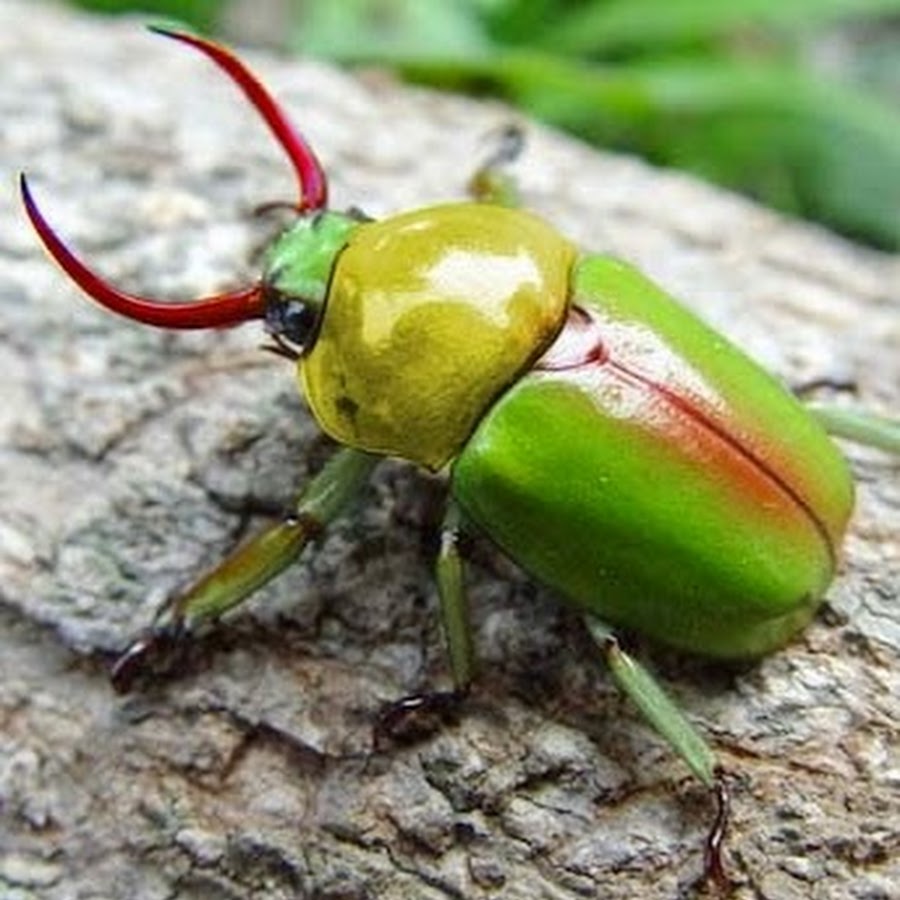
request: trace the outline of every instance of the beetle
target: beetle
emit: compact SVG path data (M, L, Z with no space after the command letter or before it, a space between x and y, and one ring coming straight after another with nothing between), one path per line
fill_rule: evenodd
M261 280L245 288L177 305L123 292L94 273L69 250L39 209L25 175L20 179L24 209L48 252L83 290L106 308L149 326L190 329L230 326L261 318L279 353L296 362L298 380L316 421L341 447L302 492L291 515L259 534L161 608L152 626L125 649L112 668L113 685L124 691L204 625L231 609L289 565L349 503L382 457L397 457L449 477L449 498L436 565L436 579L454 689L406 697L388 710L380 723L389 733L421 711L451 709L465 697L475 673L458 539L465 528L483 533L518 564L581 612L616 682L713 794L717 808L706 846L705 874L724 883L721 852L728 816L728 785L710 748L642 665L622 649L612 628L628 628L687 652L726 659L755 658L781 647L811 620L831 580L854 501L848 466L818 419L778 382L627 262L582 251L542 219L514 206L499 170L503 153L480 172L481 202L460 202L405 212L380 221L327 208L328 179L314 152L256 77L226 47L182 31L151 29L201 51L231 77L262 116L293 164L298 182L297 220L269 249ZM898 450L897 425L856 421L822 411L820 417L831 431Z

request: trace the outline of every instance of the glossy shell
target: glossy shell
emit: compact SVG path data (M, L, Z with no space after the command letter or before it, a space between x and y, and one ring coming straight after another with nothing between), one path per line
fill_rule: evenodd
M661 641L699 653L727 657L762 655L783 643L809 620L834 573L836 553L852 507L852 483L845 463L825 433L793 397L735 347L713 332L630 266L601 256L581 260L574 275L574 304L565 330L537 365L492 407L453 467L453 490L465 513L521 565L576 604L616 624L632 627Z
M548 347L564 322L575 251L571 244L538 218L518 210L481 204L462 203L429 208L357 227L338 258L328 295L321 329L310 352L301 360L302 387L316 419L327 433L347 446L404 458L436 470L458 453L495 397L516 380Z

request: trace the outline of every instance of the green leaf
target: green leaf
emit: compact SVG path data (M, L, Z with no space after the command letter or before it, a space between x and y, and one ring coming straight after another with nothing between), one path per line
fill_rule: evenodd
M594 55L624 50L639 51L666 46L703 43L754 28L809 28L842 19L869 17L900 12L900 0L731 0L667 0L612 0L578 5L555 26L551 23L541 36L535 35L538 45L559 52Z
M342 2L315 2L302 5L294 22L294 46L302 51L332 58L345 59L356 54L362 46L369 58L379 58L399 54L467 54L485 49L489 43L478 14L477 3L448 0L342 0Z
M126 13L144 13L151 17L177 20L203 32L209 32L215 29L224 0L138 0L72 0L76 5L98 12L115 14Z
M392 58L388 61L413 78L442 86L490 88L549 122L622 149L635 150L664 165L680 165L703 176L750 193L779 208L829 221L840 230L888 248L900 248L900 112L846 86L812 78L790 67L750 65L711 60L648 64L589 65L534 51L509 51L467 58Z

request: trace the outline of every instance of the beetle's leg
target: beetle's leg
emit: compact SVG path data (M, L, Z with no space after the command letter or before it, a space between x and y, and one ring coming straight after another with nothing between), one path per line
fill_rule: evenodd
M722 861L722 849L729 819L729 792L721 770L713 752L702 737L647 669L622 649L612 630L606 624L591 616L586 616L586 622L589 632L600 648L617 684L635 704L649 722L683 760L697 777L714 795L717 813L706 842L705 876L723 887L728 885Z
M525 141L524 131L517 124L509 124L501 131L497 147L472 176L467 186L469 194L477 201L509 207L518 207L522 204L516 180L505 168L519 157L523 149Z
M858 394L859 385L856 380L851 378L834 378L826 375L812 378L799 383L790 382L789 386L791 391L800 399L814 394L818 391L825 389L836 392Z
M442 525L440 545L435 568L443 629L448 651L454 688L450 691L437 691L411 695L391 704L383 711L375 728L374 741L376 748L381 746L386 738L404 738L432 730L434 718L445 719L453 715L467 695L474 675L475 666L467 599L465 591L462 560L459 550L461 515L455 503L451 499Z
M809 412L815 417L830 435L895 454L900 456L900 421L861 410L819 401L803 399L808 395L824 387L837 391L857 392L858 386L854 380L837 380L826 377L821 377L793 386L792 390L804 403Z
M213 570L161 608L151 628L137 639L119 656L111 671L112 682L118 691L128 691L140 673L159 666L170 667L177 648L200 627L220 617L278 574L296 559L307 544L320 534L364 484L380 457L344 448L337 452L303 490L292 513L281 522L268 528L237 549Z
M455 690L460 694L467 691L474 677L475 663L467 596L465 590L463 566L459 545L461 526L461 514L455 502L450 500L442 527L440 545L435 570L444 632Z
M869 413L837 406L819 403L810 403L806 406L828 433L836 437L847 439L856 443L881 449L900 456L900 421Z

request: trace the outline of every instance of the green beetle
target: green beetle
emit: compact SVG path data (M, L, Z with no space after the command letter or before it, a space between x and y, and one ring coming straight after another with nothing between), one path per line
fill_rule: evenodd
M406 697L385 715L389 730L423 708L443 708L464 696L475 672L457 538L464 525L485 533L516 562L581 610L617 681L717 798L718 812L707 845L707 874L723 878L719 853L727 817L727 789L710 750L645 670L621 650L609 625L627 627L686 651L724 658L755 657L781 646L811 619L831 579L854 500L847 465L817 420L775 380L632 267L614 258L584 254L540 218L499 203L451 203L370 222L358 213L327 211L327 180L314 154L254 76L227 49L189 34L156 29L205 53L234 79L261 113L293 162L299 182L298 221L271 247L261 282L245 289L176 305L124 293L95 275L68 250L40 213L23 175L22 192L27 213L47 249L79 285L100 303L133 319L165 328L207 328L263 318L279 352L295 360L302 388L316 421L342 447L303 491L291 516L260 534L161 610L154 626L130 645L113 668L114 683L123 690L199 626L218 617L284 569L351 499L383 456L398 457L449 475L450 501L437 563L437 579L455 691ZM896 449L897 434L883 427L876 440ZM831 422L833 429L861 437L850 425Z

